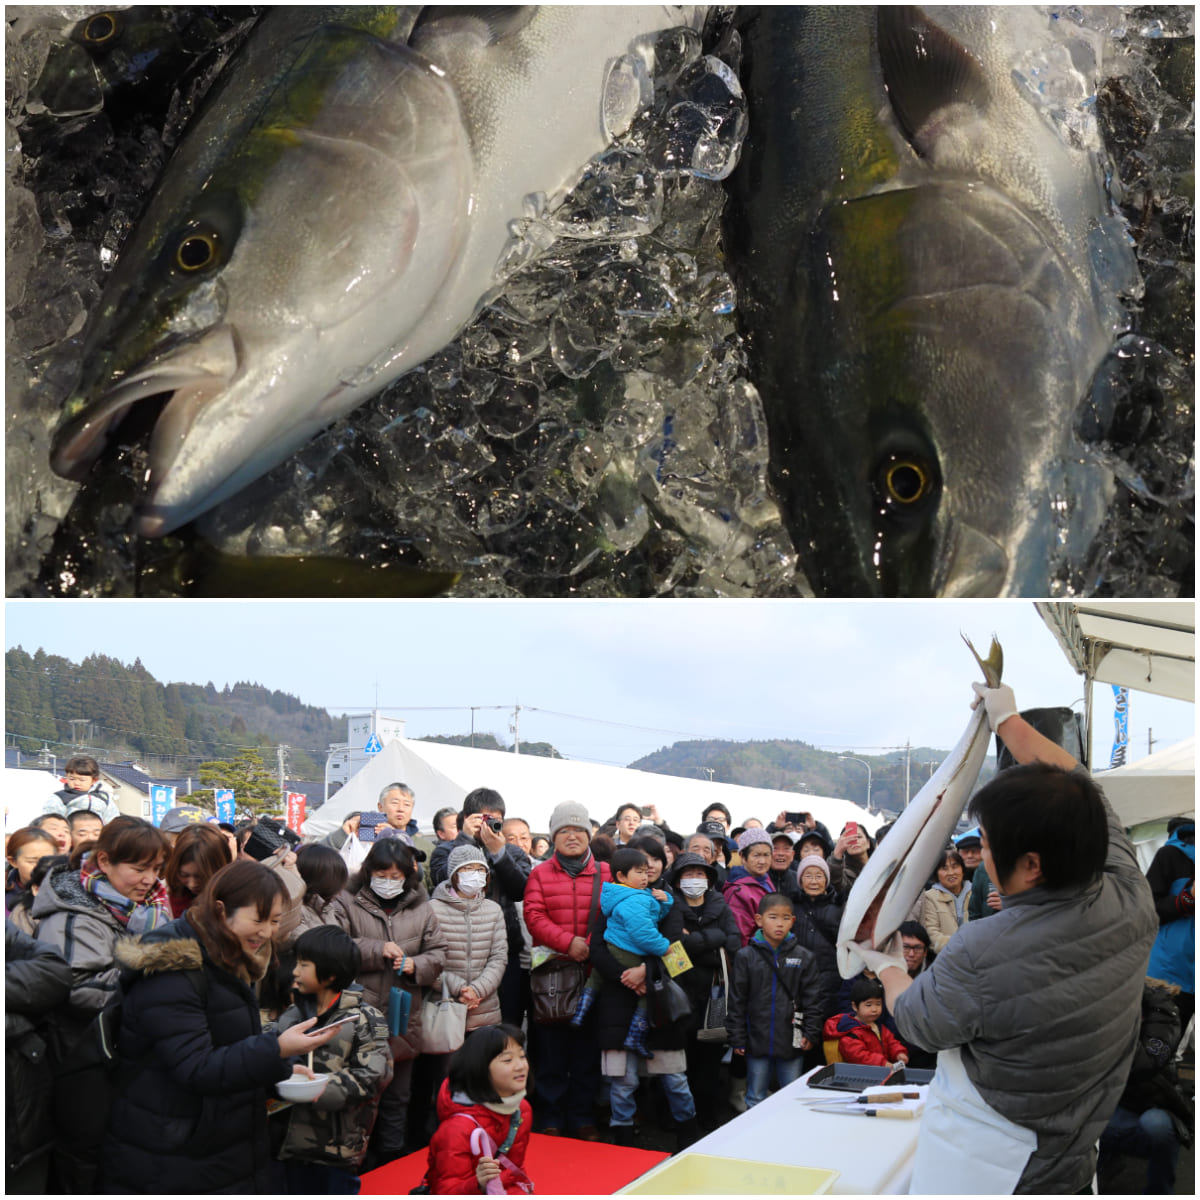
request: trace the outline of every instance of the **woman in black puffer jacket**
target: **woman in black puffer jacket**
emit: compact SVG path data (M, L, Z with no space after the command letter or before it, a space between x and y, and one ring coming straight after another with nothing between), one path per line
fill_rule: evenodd
M793 900L797 920L792 932L799 943L814 954L821 977L825 996L821 1014L822 1022L839 1011L838 997L842 982L837 963L836 942L844 906L830 883L830 871L824 859L814 854L800 860L796 872L799 884L799 896ZM818 1044L805 1053L805 1070L824 1063L823 1048Z
M292 1056L306 1054L338 1033L333 1026L309 1037L310 1019L279 1034L262 1032L254 984L267 968L287 893L279 877L258 862L240 861L219 870L184 916L144 937L118 945L118 960L136 976L126 989L118 1047L121 1064L99 1179L104 1192L145 1194L260 1193L273 1191L265 1106L274 1083L293 1074Z

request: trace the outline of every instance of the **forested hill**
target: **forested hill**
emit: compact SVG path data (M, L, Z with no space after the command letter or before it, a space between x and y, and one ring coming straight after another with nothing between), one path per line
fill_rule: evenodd
M32 655L18 646L5 654L5 744L33 753L47 742L61 756L66 748L84 741L94 754L111 761L129 758L167 762L183 758L203 760L232 757L238 747L288 745L289 774L296 778L322 779L325 752L331 742L344 742L348 736L346 718L332 718L325 709L302 703L297 697L245 681L218 690L213 684L159 683L138 659L131 666L104 655L91 655L79 663L38 650ZM71 725L72 718L90 725Z
M675 743L628 765L636 769L695 779L843 798L862 804L866 798L867 768L858 762L797 740L739 741L705 740ZM876 755L856 752L855 757L871 767L871 806L896 811L903 807L905 792L905 751L895 750ZM913 747L909 754L910 794L915 795L931 773L949 752L925 747ZM732 814L736 822L748 814Z

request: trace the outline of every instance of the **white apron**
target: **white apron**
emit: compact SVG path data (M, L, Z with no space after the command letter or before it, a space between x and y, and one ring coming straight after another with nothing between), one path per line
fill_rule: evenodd
M939 1052L936 1071L922 1116L909 1194L1012 1194L1038 1141L1036 1134L1008 1120L989 1106L972 1083L963 1066L960 1049Z

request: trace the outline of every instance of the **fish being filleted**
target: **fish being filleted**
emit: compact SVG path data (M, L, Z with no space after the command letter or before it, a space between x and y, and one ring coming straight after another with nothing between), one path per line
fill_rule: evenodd
M136 524L141 536L162 536L233 494L274 466L322 429L442 348L464 327L497 284L513 222L572 183L575 173L629 123L640 105L653 34L702 21L704 9L663 6L482 8L349 6L276 9L268 13L214 86L205 109L172 158L149 207L122 251L88 335L83 374L54 439L53 467L66 477L82 479L131 405L170 395L151 435L148 485Z
M1083 555L1102 520L1113 487L1108 472L1086 460L1073 438L1073 416L1125 319L1114 290L1136 284L1131 245L1121 223L1112 217L1097 153L1068 143L1015 78L1018 54L1053 41L1051 13L1028 6L762 7L741 23L750 129L739 169L730 180L725 232L751 368L768 417L774 483L804 566L819 595L1043 595L1058 558Z
M926 887L972 792L989 747L990 731L983 705L976 706L959 741L917 796L913 798L872 854L851 888L842 916L837 939L839 972L849 979L861 971L861 963L850 947L859 942L881 949L909 916L913 904ZM999 686L1003 663L1002 648L993 636L987 659L981 659L970 641L963 638L984 675L988 688Z

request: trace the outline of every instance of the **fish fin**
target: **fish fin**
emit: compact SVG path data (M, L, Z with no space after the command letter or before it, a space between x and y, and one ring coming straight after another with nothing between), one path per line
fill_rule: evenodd
M424 7L413 31L413 38L419 37L422 32L441 26L447 22L474 22L486 35L486 45L492 45L525 29L537 11L537 6L475 6L436 5Z
M966 635L959 633L974 657L984 675L985 680L989 687L996 687L1001 681L1003 666L1003 651L998 641L993 634L987 659L981 658L973 645Z
M952 103L964 103L984 108L988 100L988 86L979 62L964 46L937 25L917 6L879 6L877 22L879 60L888 97L904 136L918 153L924 155L928 149L920 143L919 133L936 111Z

